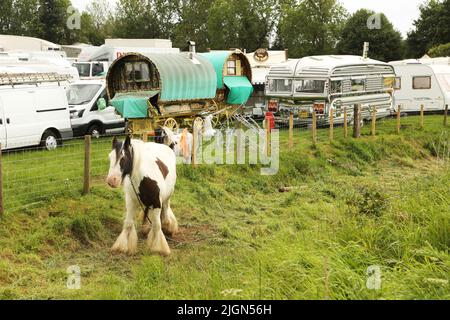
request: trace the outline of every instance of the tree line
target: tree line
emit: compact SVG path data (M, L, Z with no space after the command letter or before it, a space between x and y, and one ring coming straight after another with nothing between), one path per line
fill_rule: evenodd
M414 26L405 39L384 14L362 9L351 15L338 0L119 0L113 8L108 0L95 0L81 13L75 13L71 7L71 0L1 0L0 5L0 33L38 37L60 44L71 44L78 42L99 45L103 44L105 38L164 38L171 39L175 47L185 48L188 40L196 41L199 50L237 48L253 51L259 48L288 49L291 57L326 54L361 54L363 42L369 41L371 45L370 54L372 58L387 61L405 58L416 58L428 53L432 55L450 55L450 0L429 0L420 5L420 17L414 22ZM68 21L79 18L79 28L68 28ZM368 25L368 21L373 21L373 25Z

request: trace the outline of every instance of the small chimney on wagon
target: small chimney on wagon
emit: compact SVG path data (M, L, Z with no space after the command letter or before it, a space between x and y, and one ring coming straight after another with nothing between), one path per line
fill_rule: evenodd
M193 59L196 52L196 43L192 41L190 41L188 42L189 48L189 55L190 59Z
M363 59L368 59L369 49L369 42L364 42L363 53Z

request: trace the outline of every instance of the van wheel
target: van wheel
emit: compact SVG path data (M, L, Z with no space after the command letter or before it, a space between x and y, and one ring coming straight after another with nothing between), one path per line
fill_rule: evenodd
M58 134L51 130L46 130L48 131L45 131L41 139L41 147L44 148L49 151L54 150L59 146L61 145L61 140Z
M100 138L100 137L102 133L101 126L97 124L93 124L88 128L87 135L89 135L96 139Z

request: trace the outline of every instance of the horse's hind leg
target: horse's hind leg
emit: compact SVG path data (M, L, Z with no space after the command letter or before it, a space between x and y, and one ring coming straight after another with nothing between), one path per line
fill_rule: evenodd
M148 236L148 244L152 252L160 254L164 256L170 255L170 249L166 239L162 231L161 226L161 209L154 209L150 210L149 217L152 224L152 227Z
M113 252L129 254L131 255L137 253L137 248L138 238L135 223L136 214L138 213L139 208L136 202L127 195L126 196L126 204L127 210L122 232L116 241L112 248Z
M170 199L167 200L167 201L163 203L162 208L162 214L161 218L162 222L162 228L164 232L168 235L173 235L177 233L178 231L178 225L177 220L171 208L170 203Z

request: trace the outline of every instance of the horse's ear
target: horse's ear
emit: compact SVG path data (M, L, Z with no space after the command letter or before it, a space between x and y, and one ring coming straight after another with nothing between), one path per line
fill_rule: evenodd
M131 145L131 138L128 134L127 136L124 143L124 149L129 149Z

